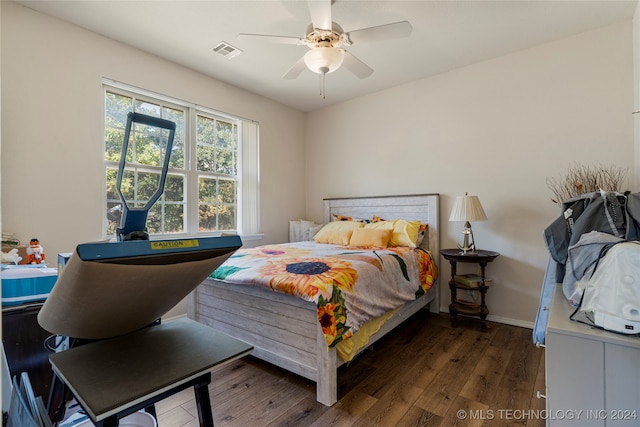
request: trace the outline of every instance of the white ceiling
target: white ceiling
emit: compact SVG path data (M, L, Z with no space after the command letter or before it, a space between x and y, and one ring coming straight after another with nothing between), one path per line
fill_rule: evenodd
M348 50L376 71L367 79L358 79L343 67L326 76L326 100L320 96L320 76L306 70L295 80L286 80L281 77L309 49L305 46L266 43L260 40L238 40L237 33L253 33L304 37L306 28L311 23L307 1L288 1L263 0L259 1L184 0L169 1L66 1L50 0L46 1L17 1L30 8L48 14L201 72L217 79L275 100L303 111L312 110L460 67L617 22L632 19L638 0L560 0L544 1L504 0L500 1L416 0L373 1L334 0L331 16L346 32L408 19L414 29L409 38L349 46ZM241 49L243 53L230 60L211 51L221 40Z

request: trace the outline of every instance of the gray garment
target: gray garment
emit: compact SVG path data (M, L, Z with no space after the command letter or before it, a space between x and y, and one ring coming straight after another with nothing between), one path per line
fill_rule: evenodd
M636 193L627 195L620 193L593 192L567 201L562 205L562 214L543 232L550 255L558 265L556 273L556 282L563 282L569 248L577 243L583 234L593 231L598 231L629 240L640 238L640 194Z
M640 240L640 193L632 193L627 195L626 211L628 216L627 219L626 240L635 241Z
M594 230L610 234L614 237L624 232L625 240L640 240L640 193L627 194L615 193L609 193L616 197L617 201L603 197L601 192L582 195L576 198L566 201L561 208L561 215L545 230L543 235L550 255L545 273L538 310L534 326L533 335L533 342L544 344L550 304L556 284L563 282L565 275L565 269L569 256L570 246L577 243L582 235ZM571 269L569 276L575 276L586 271L584 267L589 265L589 257L600 253L600 249L592 249L590 254L582 254L579 258L585 257L586 262L573 261L574 254L572 254ZM616 230L615 234L610 231L612 222ZM607 200L614 202L612 206L607 206ZM611 212L616 212L615 219ZM615 209L623 211L618 214ZM609 214L604 210L609 208ZM598 220L598 215L603 216Z

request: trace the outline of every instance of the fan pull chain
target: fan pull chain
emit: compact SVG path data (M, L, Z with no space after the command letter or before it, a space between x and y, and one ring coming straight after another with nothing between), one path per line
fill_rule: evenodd
M326 73L322 73L321 75L320 92L320 97L321 95L323 99L326 99L325 94L325 79Z

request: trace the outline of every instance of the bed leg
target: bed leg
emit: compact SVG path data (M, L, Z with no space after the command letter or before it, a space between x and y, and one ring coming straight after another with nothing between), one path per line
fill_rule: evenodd
M432 313L440 313L440 291L439 287L440 285L440 281L436 279L436 282L432 285L438 287L434 289L436 293L435 294L434 298L430 301L429 306L429 311Z
M327 406L333 405L337 400L337 353L335 348L328 349L321 326L318 323L317 332L317 349L316 354L317 374L316 381L317 401Z

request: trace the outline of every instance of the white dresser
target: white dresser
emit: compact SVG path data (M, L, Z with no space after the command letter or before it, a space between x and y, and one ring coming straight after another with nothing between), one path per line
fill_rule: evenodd
M582 427L587 426L640 426L640 337L630 337L593 328L587 325L571 321L569 317L574 310L564 297L561 286L557 284L547 326L545 359L546 369L547 425L551 427L566 426Z

